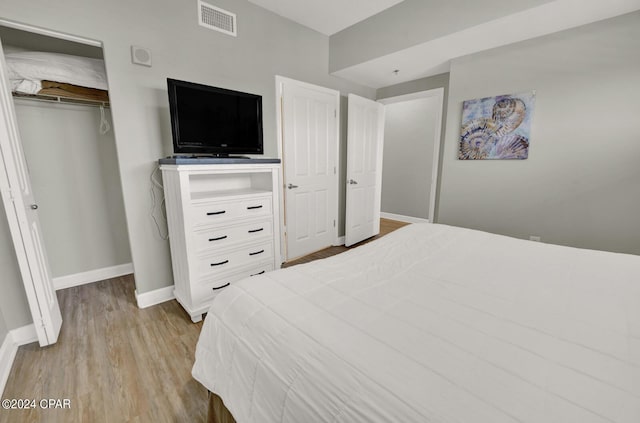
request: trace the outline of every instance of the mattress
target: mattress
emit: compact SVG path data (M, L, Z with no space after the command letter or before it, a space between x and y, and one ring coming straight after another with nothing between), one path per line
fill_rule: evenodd
M437 224L412 224L377 240L333 257L242 280L219 293L210 308L197 345L193 376L211 391L219 395L238 422L456 422L490 423L511 422L566 423L640 423L640 257L551 245Z

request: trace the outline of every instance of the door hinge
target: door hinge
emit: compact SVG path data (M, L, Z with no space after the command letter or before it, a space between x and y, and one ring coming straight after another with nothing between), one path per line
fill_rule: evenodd
M334 218L333 223L333 227L336 227L336 221Z
M46 325L44 319L40 319L40 321L41 327L46 329Z
M337 118L337 111L338 110L334 109L334 118Z
M336 170L336 165L335 167L334 165L333 170L334 175L335 175L337 171Z

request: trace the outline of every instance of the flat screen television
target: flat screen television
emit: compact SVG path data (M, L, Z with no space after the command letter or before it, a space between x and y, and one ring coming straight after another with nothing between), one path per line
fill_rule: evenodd
M226 156L241 154L263 154L262 97L257 95L167 78L174 151L175 154L182 154Z

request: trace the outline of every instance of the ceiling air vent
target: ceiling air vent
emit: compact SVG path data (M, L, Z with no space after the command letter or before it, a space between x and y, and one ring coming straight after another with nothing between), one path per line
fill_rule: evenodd
M198 1L198 16L200 25L210 29L222 32L229 35L237 36L236 14L227 11L202 1Z

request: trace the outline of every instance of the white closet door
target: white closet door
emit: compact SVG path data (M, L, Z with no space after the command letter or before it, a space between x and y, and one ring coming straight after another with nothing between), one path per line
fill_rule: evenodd
M349 93L348 101L347 174L345 236L345 245L349 246L378 234L380 230L380 215L382 172L382 162L384 134L384 106L380 103Z
M338 191L337 174L338 140L338 124L337 111L339 103L339 92L292 80L288 80L283 83L282 112L283 158L287 257L288 261L333 245L337 237Z
M3 51L0 44L0 150L2 158L0 173L0 189L23 281L40 346L50 345L56 342L62 325L62 319L55 291L53 285L38 219L37 204L34 197L17 127L17 122L7 74Z

